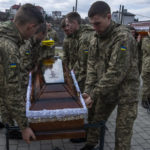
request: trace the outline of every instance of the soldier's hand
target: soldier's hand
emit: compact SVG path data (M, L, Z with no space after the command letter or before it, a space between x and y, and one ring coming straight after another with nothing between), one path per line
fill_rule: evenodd
M91 108L92 107L93 101L91 98L87 93L83 93L82 95L84 99L85 103L87 107L87 108Z
M84 99L84 100L88 98L89 96L90 98L89 94L85 93L83 93L82 96Z
M93 102L92 100L90 103L86 105L88 109L89 108L92 108Z
M36 138L31 128L27 127L29 128L24 128L26 129L22 130L22 136L23 140L27 142L29 145L30 143L30 139L31 137L34 141Z

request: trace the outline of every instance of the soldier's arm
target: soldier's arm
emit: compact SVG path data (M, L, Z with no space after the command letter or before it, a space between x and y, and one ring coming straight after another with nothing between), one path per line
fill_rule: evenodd
M97 81L97 75L95 67L96 61L96 46L95 48L92 44L89 48L88 54L87 67L86 79L85 83L85 87L84 92L90 95L90 93Z
M150 41L150 37L148 40L148 38L144 38L142 42L142 47L143 57L142 62L143 60L142 65L142 72L141 76L142 74L143 84L143 98L147 98L145 97L149 96L150 86L150 79L149 81L150 73L150 43L149 45Z
M143 70L147 69L147 72L150 68L150 59L149 61L150 57L150 43L149 45L150 41L150 38L144 38L142 42L142 46L141 47L143 54L143 68L146 68Z
M78 59L80 58L77 58L75 62L74 63L74 64L71 69L74 71L76 78L78 82L78 85L79 83L79 72L80 68L79 64L79 60ZM80 86L81 85L79 85L79 86Z
M13 50L15 49L14 45L4 43L2 51L3 51L3 57L2 64L4 75L4 81L2 89L3 94L2 97L1 101L1 105L3 108L2 112L3 111L7 112L4 114L8 114L9 118L16 120L16 121L19 126L21 130L29 126L28 125L28 124L25 112L25 94L26 92L23 92L21 86L22 85L21 82L22 82L20 72L20 66L19 68L20 63L17 54L17 50ZM24 95L22 94L24 93Z
M3 91L4 77L4 71L2 63L2 56L0 51L0 103L1 105L1 101L3 96ZM1 108L0 110L1 112Z
M105 95L108 93L113 91L118 88L118 86L123 80L127 74L128 70L130 66L131 60L131 55L134 55L132 54L135 50L135 47L130 43L134 40L130 37L130 35L126 33L127 34L122 34L116 38L114 42L114 46L111 48L112 52L110 57L110 61L109 61L107 70L106 72L98 82L97 82L93 91L93 95L95 95L100 94Z
M55 30L54 39L55 43L56 41L55 45L59 43L59 40L57 32Z
M79 40L79 45L78 58L79 56L78 61L79 61L78 65L79 63L78 72L78 78L79 86L81 86L81 90L84 90L86 77L87 65L88 54L90 43L90 34L82 34L82 35Z

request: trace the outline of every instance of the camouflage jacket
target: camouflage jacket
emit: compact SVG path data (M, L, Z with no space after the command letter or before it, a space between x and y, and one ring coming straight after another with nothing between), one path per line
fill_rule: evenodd
M55 41L55 44L58 44L59 43L59 39L57 33L54 29L50 28L52 29L48 30L46 39L48 40L51 39Z
M70 60L69 59L69 51L68 53L69 49L69 39L70 41L69 36L66 36L63 41L63 63L68 66ZM70 68L69 66L68 68Z
M138 54L135 40L129 30L123 26L116 24L112 21L110 25L108 28L104 33L100 35L96 34L94 39L91 41L91 45L90 47L88 60L87 75L85 87L85 92L91 95L91 96L93 100L99 98L97 97L102 97L106 103L111 103L119 100L120 103L133 102L138 101L139 83L138 60Z
M143 57L142 61L143 59L142 66L142 72L141 76L142 74L143 84L143 96L148 96L150 99L150 36L145 37L142 41L142 46L141 48L143 53Z
M64 40L64 56L63 60L67 61L68 62L64 62L69 65L69 69L71 70L72 68L74 71L81 90L81 92L83 92L85 80L86 78L86 70L87 64L88 50L90 43L91 39L94 37L94 33L95 33L92 27L88 25L81 25L78 31L72 35L68 37Z
M63 63L71 70L73 69L73 65L74 66L77 59L77 51L78 51L76 47L77 44L78 46L77 41L79 40L75 40L72 35L65 37L63 44Z
M26 88L23 88L24 82L23 84L21 68L22 64L20 57L20 52L19 48L23 43L23 41L19 32L13 22L6 22L0 25L0 78L1 76L0 83L0 109L1 107L3 121L8 124L10 120L8 118L12 120L16 120L20 128L21 129L22 129L28 126L27 121L27 119L25 113L25 99L26 95L23 95L25 89L26 92Z
M50 29L49 31L48 29L47 35L45 39L46 40L51 40L49 39L54 40L55 44L52 46L42 46L41 49L42 53L41 54L41 58L45 59L50 58L55 56L55 45L58 44L59 41L58 36L55 30L54 29Z
M31 72L35 67L36 66L39 64L40 58L40 43L39 43L33 38L28 39L30 40L26 40L24 45L21 45L20 50L21 57L20 57L22 64L21 68L21 72L23 72L23 80L25 84L24 85L25 89L27 87L28 83L28 78L29 80L28 76L29 72Z

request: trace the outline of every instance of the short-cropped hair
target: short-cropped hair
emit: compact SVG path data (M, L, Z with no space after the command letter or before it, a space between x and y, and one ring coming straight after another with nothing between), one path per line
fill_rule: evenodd
M73 20L75 20L79 23L77 24L81 24L81 16L76 12L71 12L67 14L66 17L71 23Z
M33 23L37 24L44 23L44 18L40 10L35 6L31 4L27 3L27 4L22 5L17 12L14 19L14 22L20 25L22 25L28 23Z
M111 13L111 10L108 4L103 1L98 1L94 3L93 3L90 8L88 12L88 17L92 17L96 15L99 15L104 17L109 13Z
M66 27L65 18L63 18L61 22L61 28L65 28Z

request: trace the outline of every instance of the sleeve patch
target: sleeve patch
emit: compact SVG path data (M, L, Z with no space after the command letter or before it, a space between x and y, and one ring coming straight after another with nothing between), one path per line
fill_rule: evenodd
M10 68L16 68L16 63L11 63L10 66Z
M27 55L31 54L30 53L30 51L28 50L24 53Z
M88 53L88 49L84 49L84 52L87 53Z
M123 52L124 51L128 49L124 46L120 46L122 47L120 48Z

